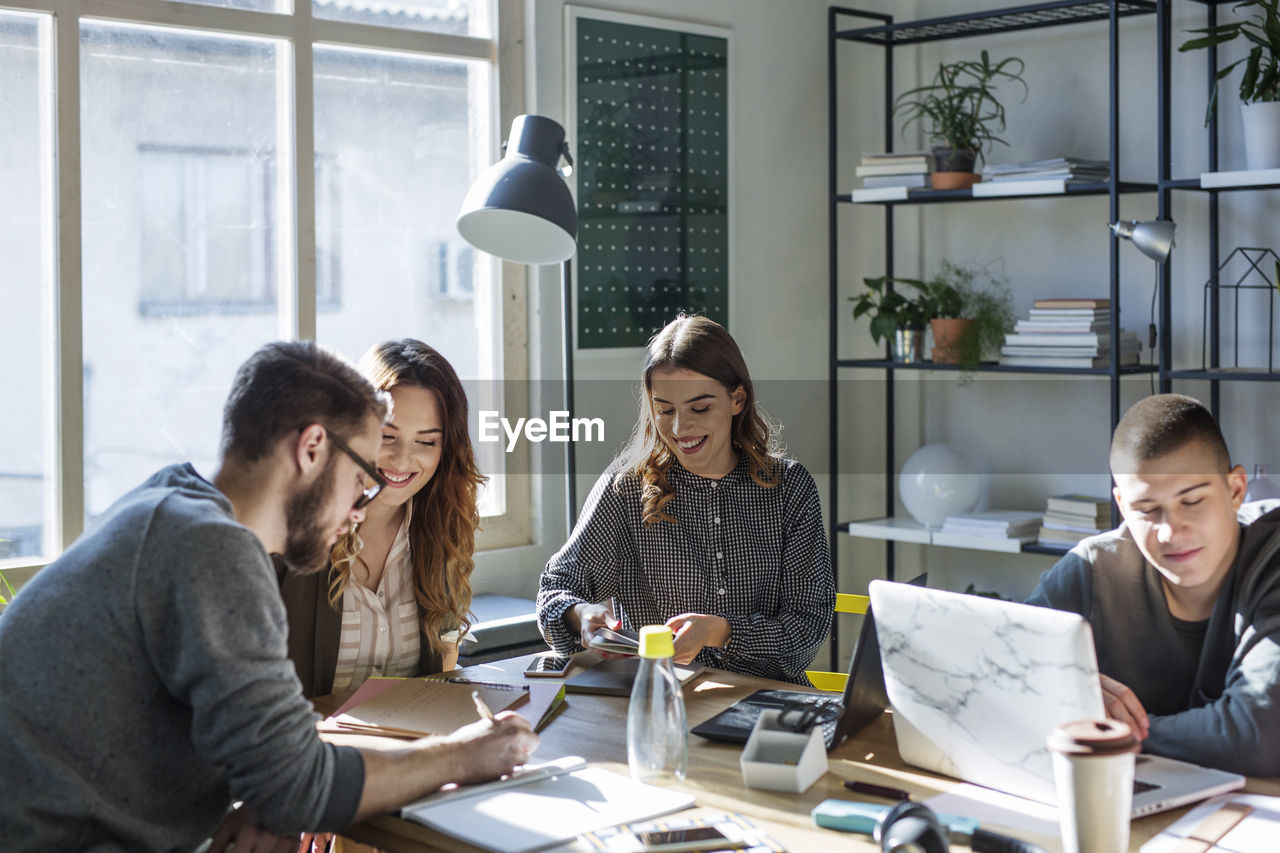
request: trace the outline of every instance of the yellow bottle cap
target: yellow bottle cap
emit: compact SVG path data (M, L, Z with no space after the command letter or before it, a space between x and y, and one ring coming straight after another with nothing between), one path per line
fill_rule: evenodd
M643 626L640 631L639 654L641 658L670 658L674 656L673 635L671 629L665 625Z

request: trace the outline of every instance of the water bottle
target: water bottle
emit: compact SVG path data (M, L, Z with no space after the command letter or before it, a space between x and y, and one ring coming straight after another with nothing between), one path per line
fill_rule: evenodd
M1253 480L1249 480L1245 501L1248 502L1276 498L1280 498L1280 487L1269 477L1269 466L1265 463L1256 463Z
M681 688L673 667L673 637L671 629L665 626L648 626L641 629L639 646L640 666L632 690L627 723L627 752L631 776L641 783L668 784L682 782L686 776L688 759L688 738L686 716Z

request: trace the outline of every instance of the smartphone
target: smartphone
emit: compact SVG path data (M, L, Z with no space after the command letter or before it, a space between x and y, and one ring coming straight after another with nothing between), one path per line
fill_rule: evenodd
M746 840L741 833L740 828L732 824L722 824L714 826L704 826L679 829L635 833L635 845L631 849L637 853L677 853L685 851L720 850L730 848L741 848L746 846Z
M552 654L545 654L533 658L526 668L524 673L526 677L559 677L565 675L571 664L571 657Z

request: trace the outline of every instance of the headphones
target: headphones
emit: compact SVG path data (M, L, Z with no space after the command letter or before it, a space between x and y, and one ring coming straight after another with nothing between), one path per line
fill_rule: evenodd
M946 853L950 849L947 831L931 808L920 803L903 800L897 803L881 816L874 830L873 837L879 843L882 853Z

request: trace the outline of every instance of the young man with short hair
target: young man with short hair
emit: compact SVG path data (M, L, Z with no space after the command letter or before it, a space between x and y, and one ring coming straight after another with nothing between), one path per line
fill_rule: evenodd
M1144 741L1145 751L1248 775L1280 775L1280 511L1260 512L1275 506L1252 505L1238 518L1247 486L1243 467L1231 464L1225 441L1213 417L1198 401L1182 395L1162 394L1141 400L1126 413L1114 432L1109 460L1115 484L1113 493L1124 520L1119 529L1084 540L1043 576L1029 603L1080 613L1092 624L1107 714L1130 724Z
M479 781L509 772L525 759L537 742L526 721L510 713L466 727L449 738L426 738L394 751L365 751L323 743L286 652L287 624L271 553L301 573L320 570L336 537L364 516L364 507L383 484L373 466L387 403L349 364L309 343L274 343L261 348L238 371L224 411L220 469L208 482L188 464L169 466L112 505L65 553L34 577L0 618L0 719L0 830L6 851L84 849L172 850L193 848L215 831L234 799L248 807L225 821L214 842L220 851L231 841L296 845L299 832L334 830L409 802L451 781Z

